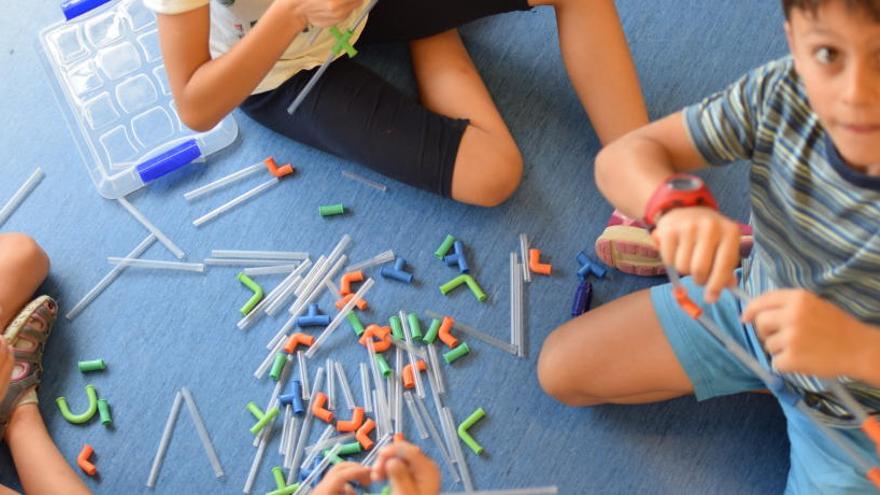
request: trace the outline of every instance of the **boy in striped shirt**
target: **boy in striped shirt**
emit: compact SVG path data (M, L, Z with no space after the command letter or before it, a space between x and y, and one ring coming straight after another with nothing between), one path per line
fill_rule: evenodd
M879 465L877 448L856 426L854 419L816 379L839 377L858 401L874 416L880 409L880 236L877 228L880 217L880 0L782 0L791 55L751 71L733 85L699 103L625 136L602 151L596 161L596 181L608 200L626 216L645 217L664 263L686 274L691 299L702 303L705 312L765 366L779 372L824 424L835 427L860 454ZM564 324L546 339L539 363L539 377L544 390L566 404L584 406L604 403L637 404L693 394L700 399L764 388L763 383L717 343L677 305L668 284L623 297ZM740 232L736 222L707 206L682 207L672 201L659 211L652 206L662 188L674 188L669 176L742 160L748 162L755 247L738 271ZM786 403L780 402L788 421L792 458L786 493L877 493L862 471L805 416ZM754 300L744 309L724 288L738 283Z

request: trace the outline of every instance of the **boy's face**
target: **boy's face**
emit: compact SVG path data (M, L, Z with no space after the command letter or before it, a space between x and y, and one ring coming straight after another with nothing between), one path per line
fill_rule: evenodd
M796 68L805 85L811 106L828 132L843 158L854 168L874 170L876 165L880 165L880 24L874 20L870 13L862 9L848 7L844 1L830 0L820 6L816 12L794 8L786 25L786 32Z

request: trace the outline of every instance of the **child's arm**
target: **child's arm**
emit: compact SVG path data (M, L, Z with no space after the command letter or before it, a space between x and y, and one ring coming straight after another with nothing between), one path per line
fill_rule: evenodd
M376 480L389 479L393 495L436 495L440 493L441 478L439 469L436 464L429 458L416 446L407 442L395 442L394 444L384 448L373 467L372 479Z
M275 0L251 31L227 52L213 60L209 50L210 14L208 5L176 15L158 15L158 25L161 45L169 81L180 117L187 126L198 131L209 130L246 99L269 72L296 36L310 23L319 26L330 26L343 21L362 0Z
M370 468L351 462L343 462L334 466L317 485L311 493L314 495L337 495L343 493L354 493L349 483L356 482L363 486L368 486L370 483Z

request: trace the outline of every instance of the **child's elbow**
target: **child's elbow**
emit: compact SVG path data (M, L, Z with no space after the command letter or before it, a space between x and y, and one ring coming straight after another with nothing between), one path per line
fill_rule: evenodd
M197 108L188 108L190 105L179 105L178 112L180 118L184 125L193 130L199 132L207 132L216 126L222 119L214 116L209 115L205 112L201 111Z
M615 159L614 156L616 153L616 145L612 144L600 150L595 160L594 174L596 184L599 190L603 192L607 191L608 186L613 183L612 177Z

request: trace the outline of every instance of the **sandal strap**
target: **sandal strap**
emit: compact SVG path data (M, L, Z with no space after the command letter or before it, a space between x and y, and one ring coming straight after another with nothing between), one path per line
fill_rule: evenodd
M45 343L48 339L51 331L51 327L47 328L45 331L37 330L27 326L26 326L20 330L18 334L18 338L24 338L30 341L41 345Z
M18 403L25 394L33 387L39 385L41 378L41 370L36 369L32 369L32 372L20 380L10 383L8 391L0 404L0 437L5 434L6 427Z
M28 350L20 349L14 349L14 358L17 363L26 363L36 367L41 363L43 350L41 345L36 348Z

